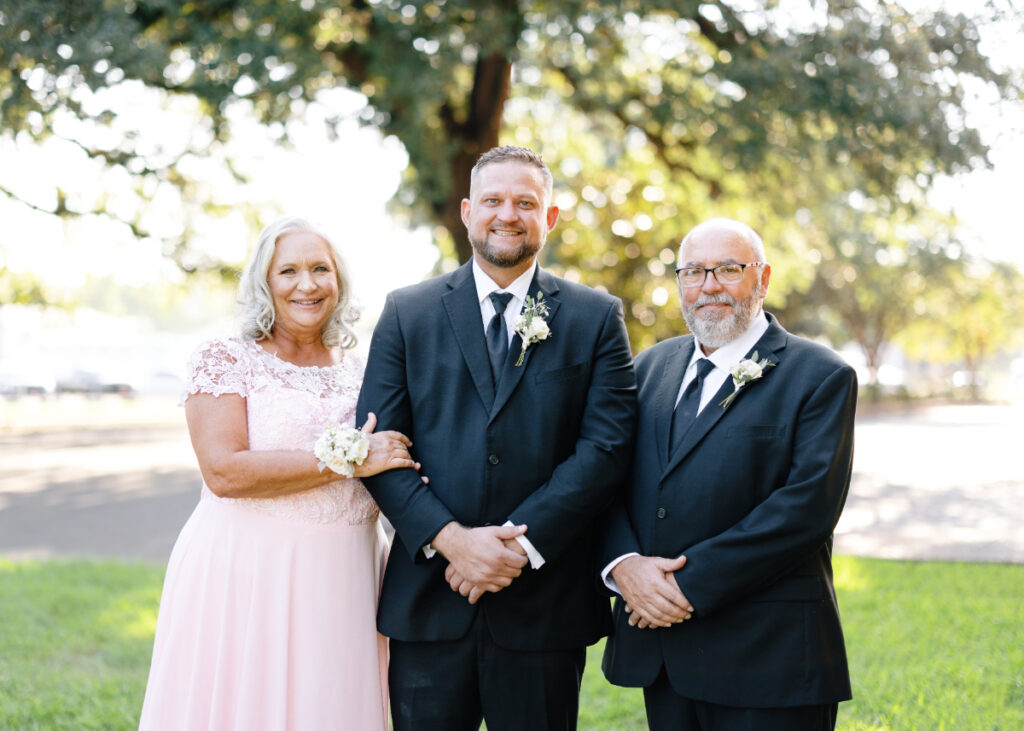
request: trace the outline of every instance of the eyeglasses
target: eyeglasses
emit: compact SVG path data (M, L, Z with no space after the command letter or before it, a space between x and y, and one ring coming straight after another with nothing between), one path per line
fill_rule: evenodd
M753 262L745 264L725 264L710 268L702 267L680 267L675 270L679 282L682 287L695 287L704 285L708 271L713 274L719 284L735 284L743 279L745 267L761 267L767 262Z

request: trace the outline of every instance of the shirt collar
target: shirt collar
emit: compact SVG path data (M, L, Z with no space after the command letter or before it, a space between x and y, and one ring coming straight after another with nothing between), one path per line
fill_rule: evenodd
M728 370L745 357L748 352L754 347L768 329L769 323L763 309L754 318L746 330L733 340L717 349L711 355L705 356L695 335L695 349L689 365L691 366L702 357L707 357L718 368Z
M472 267L479 302L483 303L490 293L498 291L510 292L520 302L525 301L538 264L535 260L532 266L511 283L507 288L500 288L483 270L474 257Z

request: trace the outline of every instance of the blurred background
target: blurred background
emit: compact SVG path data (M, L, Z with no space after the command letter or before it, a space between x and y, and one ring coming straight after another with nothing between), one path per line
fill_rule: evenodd
M763 234L774 270L767 306L792 331L830 343L860 369L866 400L1012 400L1024 394L1022 236L1016 217L1024 152L1020 5L1012 0L869 1L559 2L371 1L64 2L25 0L0 3L0 382L5 399L176 393L190 348L208 335L231 332L236 278L260 227L284 212L312 217L332 232L345 252L363 310L363 347L388 290L454 267L470 253L458 212L474 158L496 143L517 143L540 151L554 171L561 219L544 252L545 267L622 296L635 351L684 330L672 276L676 246L691 225L715 214L740 218Z

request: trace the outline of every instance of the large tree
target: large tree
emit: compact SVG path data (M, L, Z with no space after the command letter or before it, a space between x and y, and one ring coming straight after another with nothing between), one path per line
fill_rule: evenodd
M824 210L854 193L890 207L918 200L934 176L985 165L986 147L964 113L970 89L984 88L1009 96L1017 87L979 51L980 25L1010 7L988 1L971 17L936 11L911 12L897 3L808 0L796 17L791 3L720 0L407 1L393 0L219 0L183 3L170 0L21 0L0 10L0 103L6 135L16 132L41 140L54 133L54 121L67 113L98 127L112 122L110 108L87 102L86 91L137 81L166 95L193 98L209 121L208 134L172 155L143 133L106 142L75 140L88 154L127 171L144 191L148 181L190 185L179 161L214 149L231 135L231 111L245 106L280 133L322 91L342 86L366 95L360 119L401 140L411 160L395 204L412 222L433 224L441 251L465 261L470 251L459 215L459 200L468 193L468 172L478 154L502 140L537 148L555 167L567 216L549 246L549 262L558 268L624 296L636 345L680 329L679 315L654 312L674 299L670 276L672 251L687 228L707 214L724 213L744 218L764 232L779 271L772 295L781 309L817 276L811 254ZM58 194L55 213L76 213ZM145 234L138 218L127 222Z

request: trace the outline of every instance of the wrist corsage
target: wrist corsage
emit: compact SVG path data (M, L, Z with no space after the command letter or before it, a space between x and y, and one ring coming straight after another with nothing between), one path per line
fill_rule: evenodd
M355 465L361 465L368 454L369 446L368 436L362 431L353 427L328 424L314 446L314 455L319 461L318 466L321 472L326 467L350 479L354 476Z

